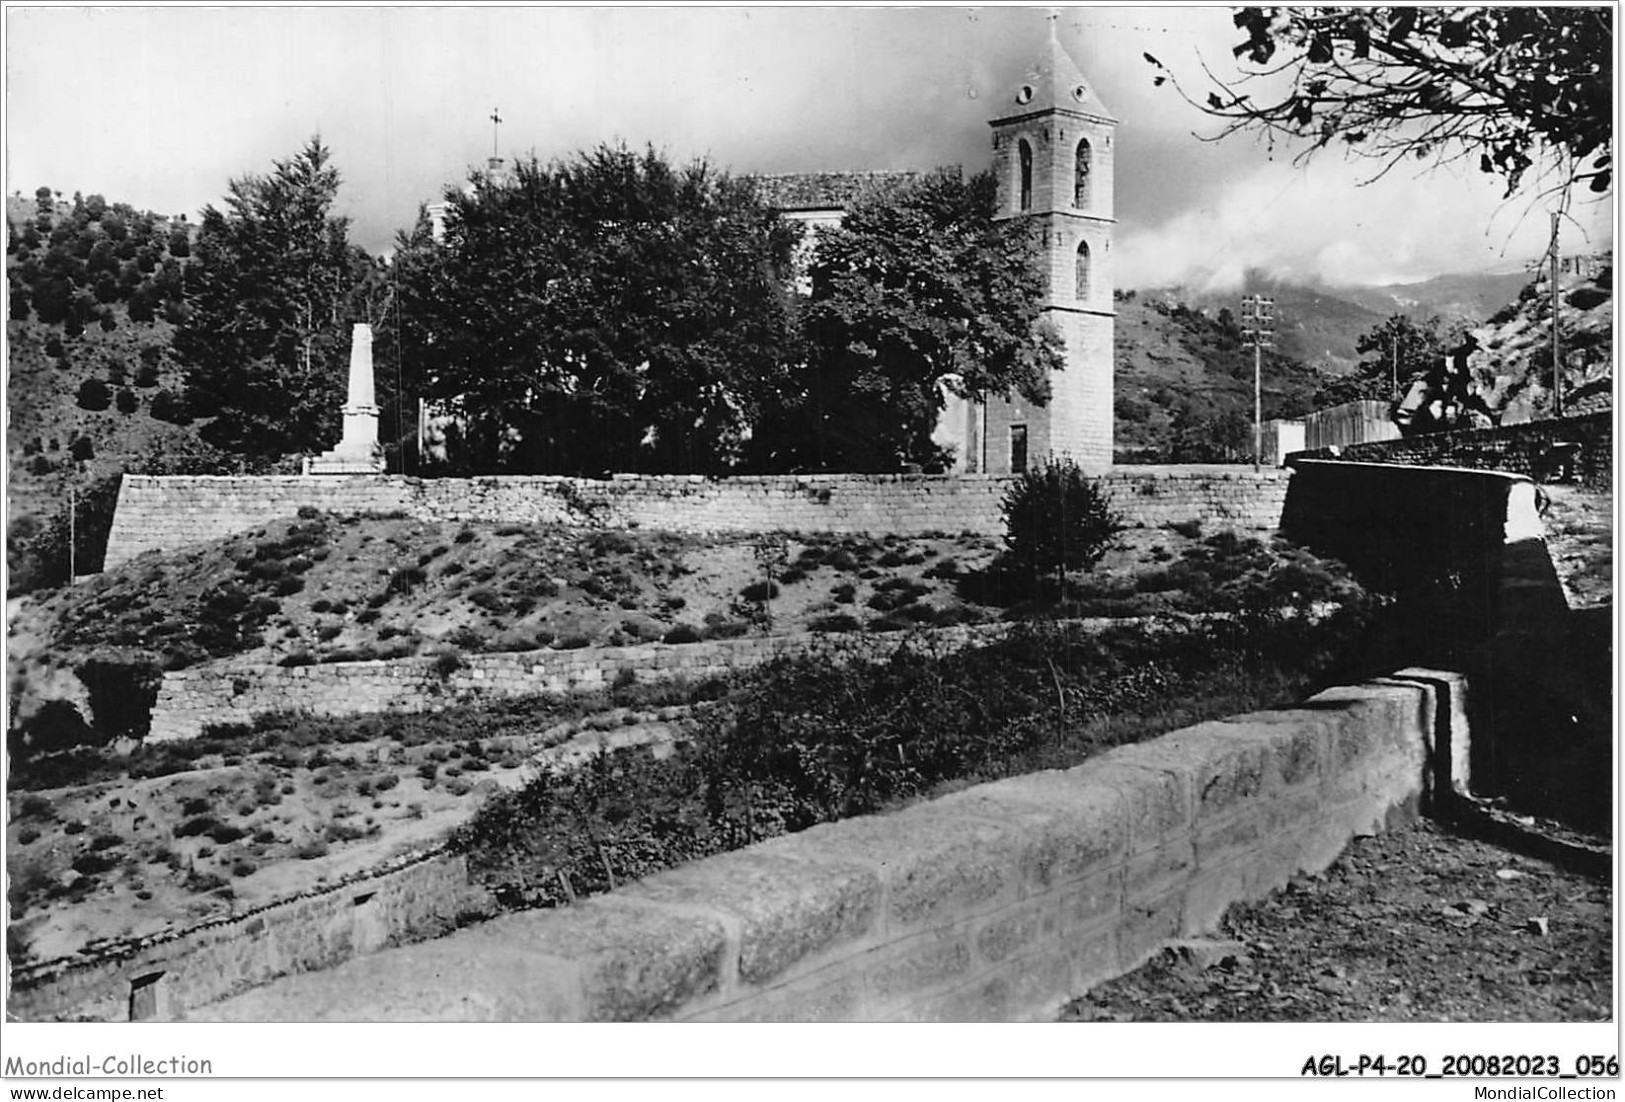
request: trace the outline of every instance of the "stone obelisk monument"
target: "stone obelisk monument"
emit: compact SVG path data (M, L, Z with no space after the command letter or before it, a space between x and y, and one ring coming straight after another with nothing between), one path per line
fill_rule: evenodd
M377 440L379 409L375 402L372 350L373 331L369 324L356 324L353 328L349 372L347 402L343 408L343 433L341 441L334 449L311 460L308 473L315 475L346 474L374 474L384 472L384 461Z

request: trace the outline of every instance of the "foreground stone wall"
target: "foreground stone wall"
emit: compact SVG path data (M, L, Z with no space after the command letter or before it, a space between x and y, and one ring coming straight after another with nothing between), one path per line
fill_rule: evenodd
M1429 766L1468 734L1459 727L1465 683L1454 675L1411 669L1376 682L1322 692L1299 708L1237 716L1109 752L1078 767L985 784L893 814L830 824L662 873L568 908L508 915L433 941L363 956L329 972L294 976L186 1014L193 1020L517 1021L704 1020L1026 1020L1051 1018L1061 1002L1139 964L1170 940L1209 930L1231 902L1259 898L1301 871L1325 868L1353 836L1408 821L1428 797Z
M1583 484L1600 490L1612 489L1612 443L1613 413L1609 411L1559 420L1542 420L1487 429L1434 434L1410 438L1351 444L1341 449L1337 458L1350 461L1427 466L1446 466L1498 471L1528 476L1542 482L1552 476L1553 446L1559 443L1579 443L1574 474ZM1328 459L1334 457L1328 449L1299 453L1306 458Z
M185 1007L203 1005L288 974L327 968L394 943L448 933L463 915L491 913L492 904L485 892L470 883L462 857L438 851L406 858L330 886L201 925L100 947L92 953L12 969L7 1016L24 1021L69 1020L118 1021L130 1018L132 987L155 982L153 1018L168 1019L183 1015Z
M1382 464L1300 460L1282 518L1282 534L1321 555L1342 560L1366 583L1398 595L1397 620L1408 646L1425 661L1447 662L1478 678L1475 724L1474 786L1482 794L1496 794L1515 779L1503 772L1508 750L1532 738L1556 752L1574 723L1575 701L1597 693L1597 687L1577 685L1567 601L1546 544L1532 481L1502 472Z
M123 481L105 558L109 569L149 550L167 550L229 536L307 507L340 513L402 513L427 520L520 523L621 528L638 527L700 532L776 531L919 534L929 532L1000 534L1004 528L999 506L1010 481L1007 476L821 475L710 479L700 476L617 476L607 481L536 476L425 480L393 477L126 476ZM1149 527L1195 520L1214 526L1270 530L1278 522L1287 487L1286 473L1235 468L1124 467L1104 476L1105 486L1129 525Z

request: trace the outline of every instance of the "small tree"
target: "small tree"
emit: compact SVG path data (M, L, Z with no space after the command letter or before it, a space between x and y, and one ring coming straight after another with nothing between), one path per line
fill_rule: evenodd
M1447 339L1442 330L1442 320L1436 316L1420 322L1401 314L1396 313L1358 338L1356 348L1363 358L1350 373L1324 383L1315 396L1318 409L1362 399L1389 401L1396 397L1410 378L1437 364L1447 351Z
M1071 459L1049 459L1040 469L1024 471L1008 489L1000 505L1006 528L1005 538L1007 565L1037 580L1052 574L1064 592L1067 571L1093 569L1124 527L1120 516L1112 510L1109 494Z

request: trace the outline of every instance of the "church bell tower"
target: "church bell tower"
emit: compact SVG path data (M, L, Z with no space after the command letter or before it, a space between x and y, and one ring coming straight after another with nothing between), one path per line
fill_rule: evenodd
M1117 123L1060 41L1053 15L1047 47L1036 64L1013 85L1001 91L1001 113L992 119L993 165L998 187L996 219L1029 218L1042 225L1042 259L1049 281L1042 314L1065 339L1066 368L1052 377L1052 397L1047 407L1030 407L1020 400L990 403L984 418L985 471L1012 470L1030 448L1034 457L1070 457L1092 473L1110 468L1113 457L1113 349L1115 316L1112 273L1114 135Z

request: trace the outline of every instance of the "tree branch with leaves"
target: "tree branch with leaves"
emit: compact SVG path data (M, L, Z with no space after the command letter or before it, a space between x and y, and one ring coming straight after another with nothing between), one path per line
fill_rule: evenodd
M1192 93L1155 56L1143 55L1159 72L1155 84L1171 84L1185 99L1225 125L1209 141L1246 131L1310 144L1296 157L1300 162L1331 146L1379 161L1377 179L1408 159L1441 163L1469 160L1504 184L1506 198L1520 192L1533 172L1543 182L1542 191L1564 193L1582 182L1595 194L1610 191L1612 179L1613 8L1564 5L1536 7L1246 7L1235 10L1234 25L1247 36L1232 50L1243 70L1241 77L1227 80L1206 69L1207 87Z

